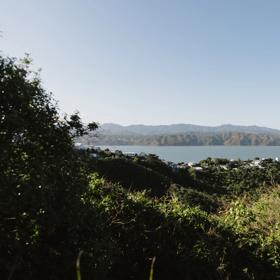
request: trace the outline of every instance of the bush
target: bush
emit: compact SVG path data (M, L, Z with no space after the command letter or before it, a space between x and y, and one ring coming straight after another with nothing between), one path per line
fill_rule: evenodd
M226 223L232 226L235 232L239 234L244 242L256 244L255 254L261 258L269 260L274 266L280 269L280 226L279 222L280 214L279 208L280 200L280 187L273 187L272 189L260 195L260 196L256 201L248 199L239 199L233 202L230 208L224 213L223 218Z
M0 154L0 228L1 276L5 279L14 277L32 279L48 276L48 280L73 274L73 269L69 269L69 265L78 251L72 236L79 218L78 214L81 206L80 197L85 191L88 184L87 173L87 168L80 157L73 148L73 136L85 132L78 115L71 116L69 120L60 118L56 106L51 97L42 87L38 74L33 72L29 69L30 61L28 57L21 62L14 59L0 57L0 116L1 132L0 143L1 147Z
M148 279L151 258L156 257L155 270L155 279L171 279L175 277L179 279L250 279L254 278L259 279L274 279L275 271L270 264L263 260L258 259L252 252L254 247L240 242L238 235L233 234L227 226L199 209L182 204L176 196L159 199L152 199L143 192L129 192L116 185L101 181L95 176L91 184L91 190L84 199L89 207L99 208L99 213L103 213L105 228L104 237L110 237L114 250L114 255L109 247L105 255L110 257L107 263L102 265L110 264L107 268L107 279ZM105 239L99 241L104 245Z
M152 196L162 196L166 191L170 184L170 179L163 175L151 169L146 168L132 161L124 159L115 159L110 158L102 160L98 160L94 166L94 169L101 175L110 180L114 182L118 182L126 188L132 190L149 190Z

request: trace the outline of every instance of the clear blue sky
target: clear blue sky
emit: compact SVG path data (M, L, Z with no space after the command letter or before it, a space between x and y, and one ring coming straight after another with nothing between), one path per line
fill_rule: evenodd
M210 0L84 0L0 0L0 29L2 33L0 40L0 50L6 55L20 57L26 52L30 53L34 60L34 68L43 67L42 77L46 89L53 92L62 111L69 113L79 109L85 121L112 122L123 124L141 123L150 124L190 123L208 125L227 123L246 125L252 124L280 128L280 0L274 0Z

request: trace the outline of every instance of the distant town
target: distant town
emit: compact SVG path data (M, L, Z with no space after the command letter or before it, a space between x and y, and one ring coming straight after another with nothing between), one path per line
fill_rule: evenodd
M275 157L274 159L268 158L261 158L257 157L251 160L250 159L242 161L242 160L231 159L221 158L208 158L199 162L181 162L177 163L163 159L160 159L157 155L153 154L148 154L143 152L139 153L133 152L123 152L120 150L111 151L109 148L104 149L104 150L99 147L92 145L85 145L81 143L76 143L75 146L77 149L86 150L90 153L90 156L97 159L112 158L118 159L119 158L126 159L124 158L131 159L146 160L149 156L160 160L175 171L178 169L188 169L190 168L197 171L201 171L208 168L214 164L221 169L225 170L243 168L264 168L263 164L267 162L279 162L279 157Z

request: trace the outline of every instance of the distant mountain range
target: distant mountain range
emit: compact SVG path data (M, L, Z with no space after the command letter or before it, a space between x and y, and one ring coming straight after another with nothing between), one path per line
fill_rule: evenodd
M156 125L130 125L126 126L110 123L102 124L97 132L90 134L78 140L86 144L101 145L170 145L187 146L194 145L198 146L209 145L261 145L280 146L280 130L265 127L253 126L240 126L228 124L213 127L188 124Z
M124 134L131 135L135 134L142 135L161 135L168 134L187 133L191 132L210 133L224 133L228 132L249 133L260 134L258 133L280 134L280 130L265 127L253 126L240 126L236 125L226 124L219 126L204 126L189 124L182 124L160 125L132 125L124 126L112 123L106 123L101 125L99 130L104 134L116 134L120 135Z

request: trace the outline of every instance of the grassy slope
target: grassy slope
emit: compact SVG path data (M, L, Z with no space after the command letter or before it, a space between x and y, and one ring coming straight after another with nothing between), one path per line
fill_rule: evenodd
M111 184L95 176L91 183L91 191L84 199L88 207L94 206L103 216L106 226L103 230L104 234L101 241L105 243L110 239L110 246L102 252L109 255L110 269L107 270L105 279L148 279L149 270L151 258L156 257L155 271L154 279L204 279L277 279L278 267L275 261L277 257L271 247L263 247L252 236L250 231L238 230L232 222L235 218L228 215L232 209L220 216L208 214L197 207L191 207L181 203L179 198L175 195L166 195L159 199L152 198L144 192L127 191L118 185ZM274 255L272 260L268 254ZM105 264L99 263L100 268ZM112 255L112 246L114 250Z
M279 187L269 187L265 171L256 169L235 171L222 171L214 167L203 174L198 174L185 171L175 172L157 159L138 160L116 159L111 158L94 165L97 172L106 179L100 184L92 183L93 188L97 191L102 193L99 198L106 203L108 218L113 229L113 235L119 236L114 240L116 252L120 252L110 272L116 279L121 278L142 279L147 278L151 258L155 256L157 260L155 266L155 279L169 279L175 276L181 279L274 279L280 278L279 255L279 219L280 211L278 207L280 202ZM154 192L159 184L162 192ZM115 268L123 272L116 273Z

